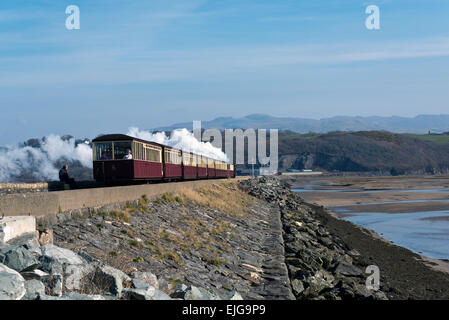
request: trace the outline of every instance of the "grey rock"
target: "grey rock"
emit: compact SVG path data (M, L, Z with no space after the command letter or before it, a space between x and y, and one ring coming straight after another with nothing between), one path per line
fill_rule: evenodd
M345 263L346 262L342 262L338 264L334 271L336 275L337 274L338 274L346 276L354 276L358 277L359 276L363 276L363 274L362 270L351 264Z
M151 286L156 287L154 288L159 289L159 283L157 277L153 273L149 272L134 272L129 275L132 277L132 278L140 280L146 283Z
M232 291L226 298L225 300L243 300L243 297L236 291Z
M40 280L44 283L45 287L45 294L47 295L56 296L60 296L62 295L63 285L63 278L62 274L55 273L48 276L44 277Z
M39 300L59 300L57 301L64 300L109 300L105 297L100 295L90 295L82 294L71 292L67 292L60 296L54 296L43 294L44 295L39 295Z
M169 296L163 292L151 286L150 286L146 289L123 289L122 294L123 292L123 296L125 299L134 300L171 300L170 296Z
M123 289L123 285L125 281L131 282L131 278L121 271L106 265L101 266L97 266L94 271L86 275L85 280L90 282L89 284L96 289L100 293L109 293L118 297L120 297Z
M7 244L12 245L22 246L29 251L40 255L40 246L37 238L37 234L35 233L25 233L20 236L10 240Z
M63 265L57 260L51 257L42 255L44 256L39 257L40 266L39 269L50 274L63 274Z
M66 300L105 300L105 298L103 296L99 295L93 295L81 294L73 292L65 292L61 297Z
M91 256L91 255L84 251L79 251L78 254L81 257L88 263L90 264L93 263L99 263L101 264L100 260L97 259Z
M298 279L294 279L291 283L292 289L294 294L296 295L300 295L304 290L305 289L303 283Z
M150 286L149 284L141 280L137 279L132 279L132 287L136 289L140 289L147 290Z
M40 295L45 295L45 287L44 285L41 281L35 279L31 280L25 281L25 285L26 293L22 300L38 300Z
M21 275L16 271L0 263L0 300L20 300L25 296L26 292L25 285L25 281Z
M377 300L389 300L385 293L381 291L376 291L373 295L373 297Z
M183 287L178 287L176 291L170 296L173 298L178 298L186 300L217 300L221 299L219 297L204 289L203 288L199 288L195 286L187 286L185 289L185 286L181 286Z
M84 277L92 271L93 271L94 267L89 265L88 266L72 265L67 265L64 271L64 286L66 290L72 291L76 291L81 290L83 283Z
M307 296L315 296L319 295L322 291L331 288L333 288L333 283L332 283L334 279L333 276L323 270L315 273L313 276L309 277L303 281L306 288L304 291L304 295Z
M28 250L23 247L19 246L9 246L0 250L2 257L0 257L2 263L10 268L15 270L19 272L32 270L38 266L39 264L35 257Z
M83 261L81 259L77 254L70 250L62 248L56 246L51 244L47 244L47 245L41 247L42 255L42 256L51 258L57 261L62 264L78 265L82 265Z
M39 280L44 277L48 276L49 274L41 270L37 269L36 269L32 271L21 272L22 277L26 280Z

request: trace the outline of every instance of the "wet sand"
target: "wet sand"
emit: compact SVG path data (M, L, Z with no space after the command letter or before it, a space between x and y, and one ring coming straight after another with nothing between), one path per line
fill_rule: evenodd
M350 211L359 212L378 212L396 214L404 213L423 212L440 211L449 210L449 201L447 202L421 202L405 203L383 204L370 204L360 205L342 206L338 208L345 209Z
M421 218L421 220L438 221L449 221L449 216L436 216L438 217L433 217Z
M375 210L374 208L380 206L388 212L395 213L404 212L427 211L436 211L449 210L449 176L399 177L323 177L299 177L295 179L286 179L292 185L292 189L312 189L315 191L301 192L298 193L308 202L327 207L340 206L356 204L375 204L377 205L369 207L364 205L363 211L368 210ZM407 201L415 201L418 200L432 200L432 202L412 203L407 203ZM405 203L393 204L377 204L385 202L396 202L401 201ZM355 207L351 207L355 211L361 211ZM442 200L440 203L434 200ZM442 191L446 188L446 192ZM419 210L412 209L419 208Z

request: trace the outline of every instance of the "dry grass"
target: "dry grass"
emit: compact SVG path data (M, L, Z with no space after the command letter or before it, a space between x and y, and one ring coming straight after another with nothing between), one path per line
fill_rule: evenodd
M217 184L213 184L212 186L195 190L193 189L183 189L178 192L183 201L189 201L205 207L221 211L227 214L232 215L241 216L247 214L247 207L252 203L253 199L248 195L239 189L235 183L228 182Z
M99 211L97 214L110 217L115 219L129 223L131 220L131 215L128 208L124 210L119 210L103 211Z
M156 246L152 245L146 248L153 254L161 261L166 260L166 259L171 261L175 263L180 267L184 267L183 263L182 263L180 255L174 250L172 249L168 249L164 248L161 246Z

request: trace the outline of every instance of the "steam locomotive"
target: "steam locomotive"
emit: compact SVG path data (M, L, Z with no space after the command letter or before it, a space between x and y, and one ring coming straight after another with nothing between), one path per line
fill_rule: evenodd
M144 140L121 134L111 134L97 137L93 141L93 171L94 179L99 182L142 181L175 181L205 179L230 178L235 178L235 170L234 165L208 157L185 151L157 143Z

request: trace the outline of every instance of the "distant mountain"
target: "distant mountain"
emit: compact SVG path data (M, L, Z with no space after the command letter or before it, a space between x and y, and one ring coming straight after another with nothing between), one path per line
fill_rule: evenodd
M323 133L334 131L359 131L370 130L387 131L395 133L428 133L429 131L437 133L445 132L449 131L449 115L421 115L411 118L394 116L390 117L382 117L378 116L362 117L339 116L317 120L313 119L286 117L275 117L263 114L252 114L241 118L225 117L221 117L208 121L202 121L202 128L206 129L210 128L225 129L241 128L243 129L250 128L259 129L257 128L288 130L300 133L314 132ZM154 129L169 131L179 128L183 128L192 129L192 122L187 122Z

